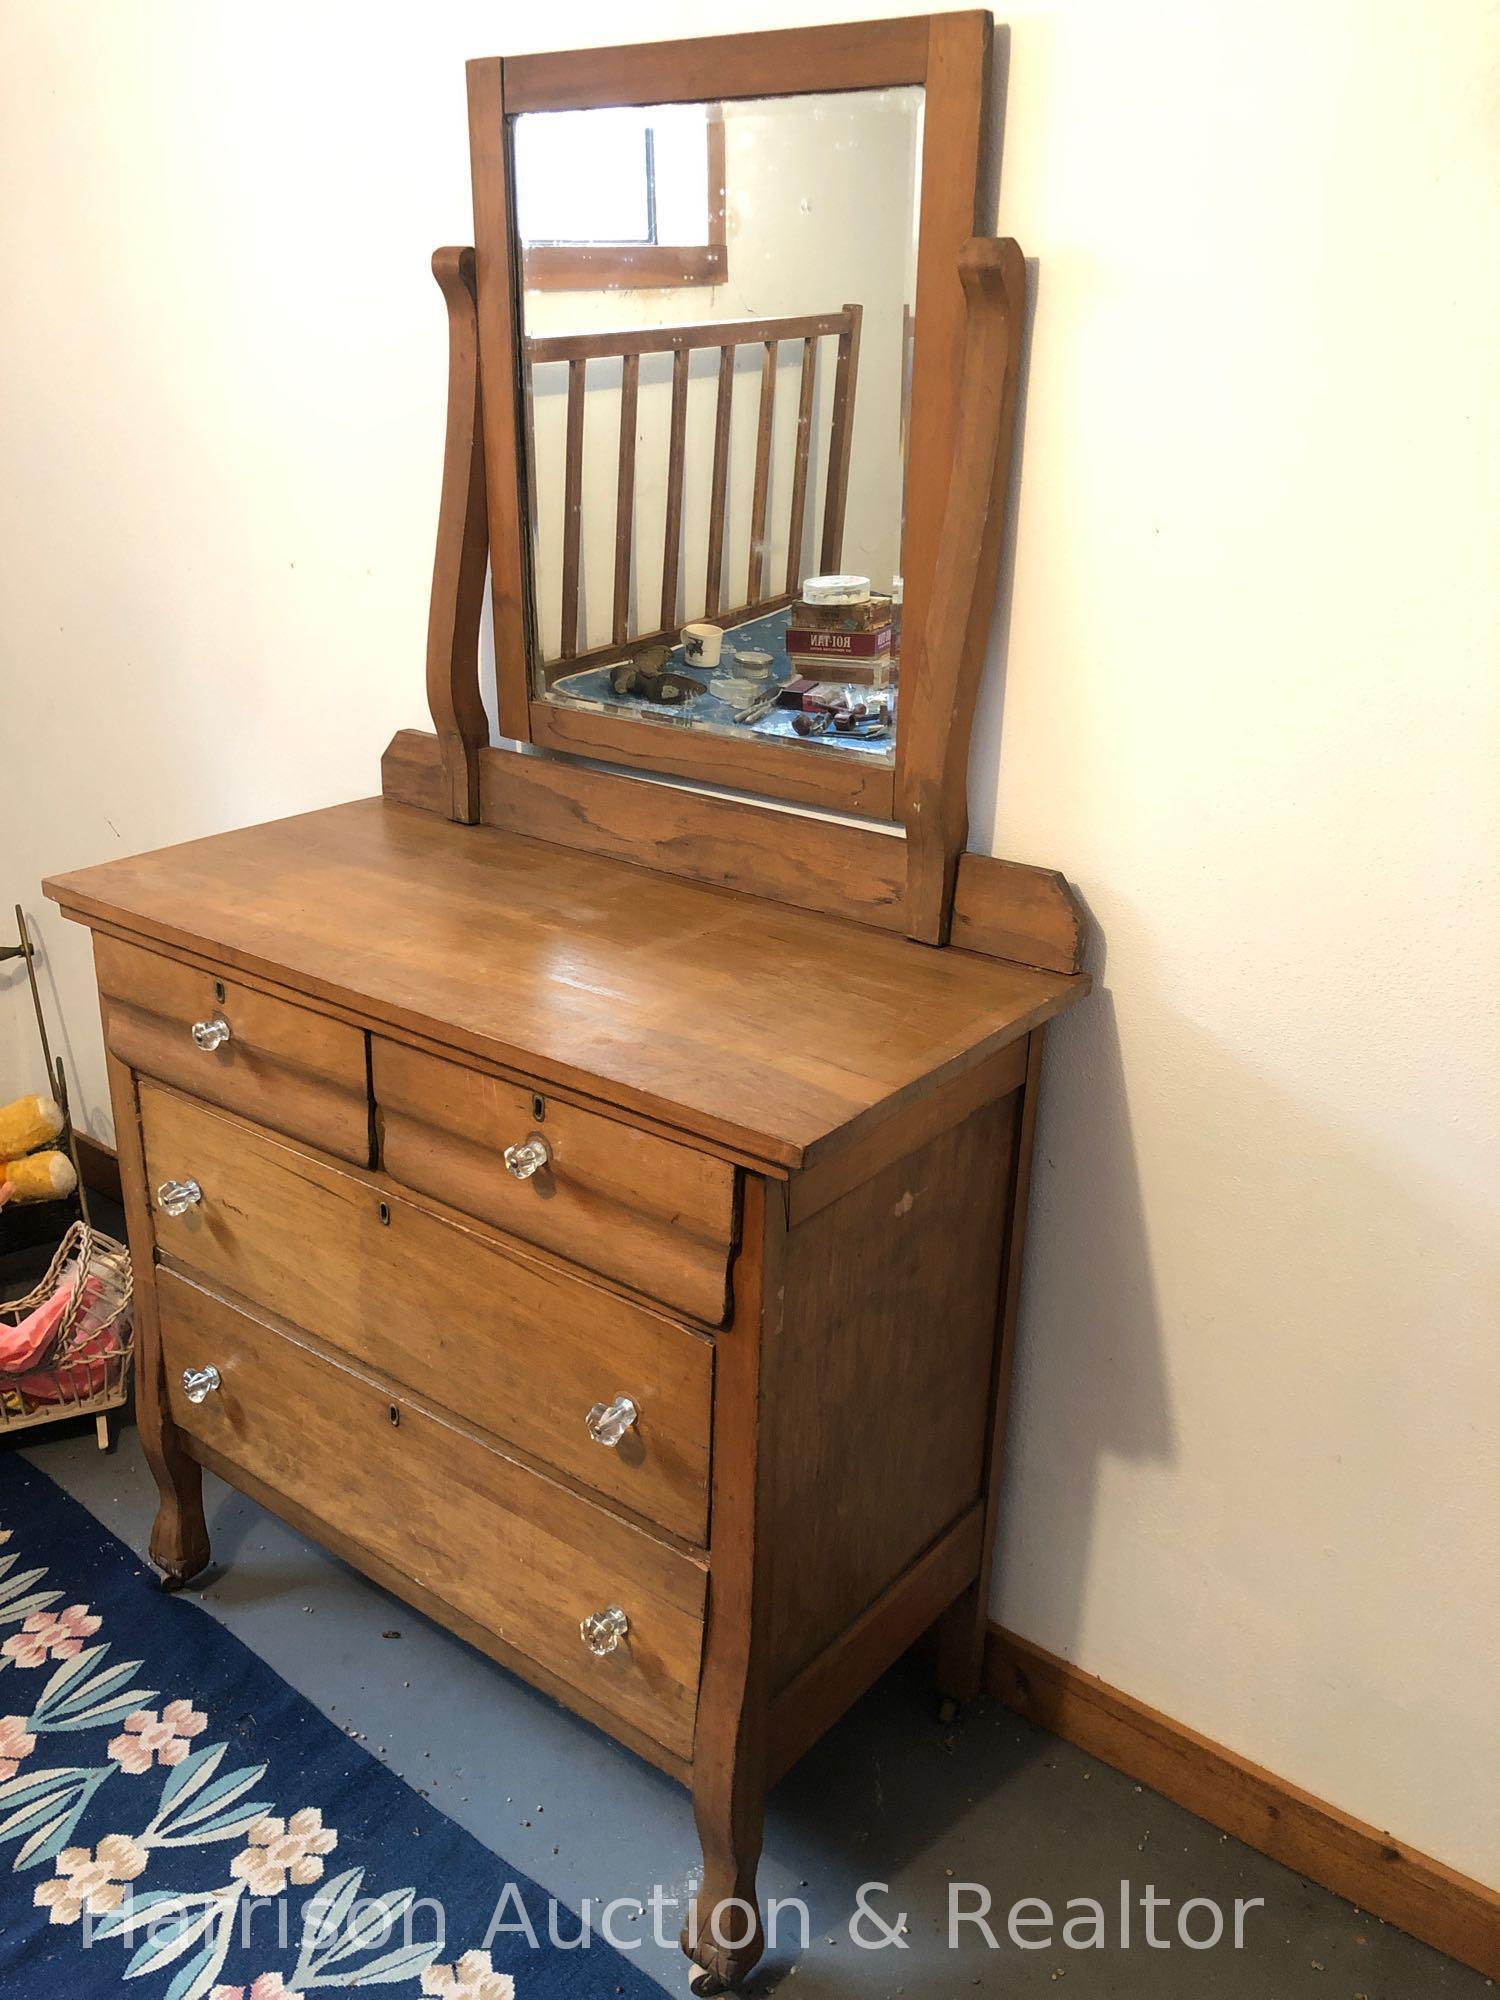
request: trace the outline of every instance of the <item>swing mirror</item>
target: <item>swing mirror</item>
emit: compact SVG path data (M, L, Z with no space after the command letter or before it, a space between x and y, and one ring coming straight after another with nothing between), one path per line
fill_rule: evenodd
M896 817L904 705L909 707L957 424L956 381L964 305L956 258L973 225L988 22L966 15L474 63L469 74L500 732L555 750L877 818ZM933 56L941 40L964 42L967 65Z

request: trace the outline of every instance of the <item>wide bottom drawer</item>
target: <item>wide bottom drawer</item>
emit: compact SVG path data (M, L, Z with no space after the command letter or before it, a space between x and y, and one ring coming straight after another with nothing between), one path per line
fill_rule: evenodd
M436 1596L603 1708L685 1759L691 1754L706 1594L705 1567L497 1451L467 1430L164 1269L158 1275L160 1329L171 1415L182 1432ZM592 1651L581 1630L584 1620L617 1611L625 1620L606 1618ZM197 1383L192 1401L183 1375L216 1370L216 1386Z

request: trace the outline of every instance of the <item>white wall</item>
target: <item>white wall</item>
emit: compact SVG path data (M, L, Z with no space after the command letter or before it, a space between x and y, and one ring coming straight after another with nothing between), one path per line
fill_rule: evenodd
M1067 868L1094 910L1100 992L1055 1033L1048 1068L998 1611L1007 1623L1295 1781L1471 1873L1494 1876L1497 1243L1496 590L1500 268L1494 249L1496 14L1483 0L1428 7L1025 0L1013 10L1001 220L1038 263L1014 559L976 737L975 844ZM6 882L39 916L94 1129L107 1125L85 945L36 896L39 874L368 791L390 731L422 720L422 644L442 417L444 329L427 253L469 233L461 58L546 39L551 21L468 4L426 11L401 33L354 6L11 3L0 58L0 266L6 271L0 561ZM639 35L702 30L702 8L659 0L630 17ZM589 0L566 20L578 41L618 33L619 10ZM723 28L802 17L778 0L717 10ZM18 1050L0 1052L0 1089L33 1080Z

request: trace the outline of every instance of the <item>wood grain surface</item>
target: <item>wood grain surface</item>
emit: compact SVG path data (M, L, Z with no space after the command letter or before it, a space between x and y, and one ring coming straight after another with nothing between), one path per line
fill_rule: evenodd
M52 879L44 888L70 913L182 947L341 1005L355 1018L389 1023L651 1117L684 1133L724 1142L783 1170L802 1165L845 1128L905 1114L930 1091L1082 997L1088 983L950 949L938 951L862 926L482 827L458 827L430 813L364 800Z
M176 1217L156 1212L156 1241L163 1255L304 1329L390 1380L507 1441L689 1541L706 1542L712 1348L707 1339L541 1260L510 1252L395 1195L388 1184L350 1173L155 1084L143 1084L140 1098L148 1185L191 1174L203 1189L203 1201ZM583 1421L591 1407L623 1393L637 1402L640 1418L616 1449L594 1443Z
M735 1170L717 1158L420 1051L375 1038L371 1071L379 1110L382 1162L393 1179L714 1325L723 1320L735 1213ZM548 1164L526 1181L514 1178L504 1165L504 1150L533 1136L543 1138L551 1154Z
M429 708L442 749L450 818L467 824L478 818L477 751L488 741L488 726L479 682L478 641L488 557L488 544L474 250L449 246L434 252L433 268L449 317L449 371L447 420L429 620L426 671Z
M707 1573L700 1564L491 1448L477 1435L169 1270L159 1282L161 1333L170 1410L179 1430L434 1592L590 1697L681 1755L692 1745ZM615 1604L630 1618L629 1638L606 1658L595 1658L580 1637L582 1619ZM182 1371L211 1363L219 1369L223 1386L196 1406L182 1392Z
M980 1502L991 1423L996 1294L1004 1245L1001 1217L1013 1170L1014 1096L988 1104L791 1229L782 1259L786 1298L779 1346L763 1387L778 1415L767 1519L776 1553L769 1633L773 1691L788 1684L900 1577L925 1549Z
M487 747L479 752L480 818L485 824L685 877L899 932L905 929L906 842L898 833L696 791L643 776ZM1083 966L1088 926L1079 898L1057 870L966 852L959 857L951 942L970 950L1045 971L1077 973ZM382 796L392 802L446 813L442 765L437 741L429 732L401 731L382 758Z
M95 962L109 1051L136 1072L179 1085L197 1096L362 1166L370 1163L372 1146L365 1037L357 1028L224 979L112 938L95 939ZM200 1049L192 1039L192 1025L218 1017L230 1024L231 1040L213 1051Z

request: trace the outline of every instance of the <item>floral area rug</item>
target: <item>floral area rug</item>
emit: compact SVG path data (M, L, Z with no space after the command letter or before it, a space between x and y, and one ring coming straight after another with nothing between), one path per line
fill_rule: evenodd
M153 1572L56 1485L11 1451L0 1451L0 1993L8 2000L312 2000L313 1995L378 1989L396 2000L606 2000L660 2000L661 1988L622 1955L549 1903L543 1891L422 1799L187 1597L161 1594Z

